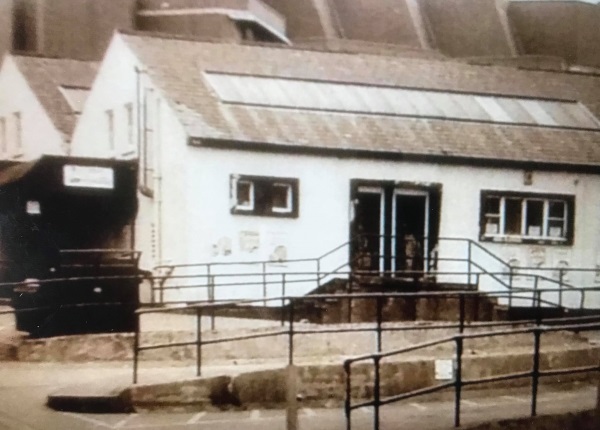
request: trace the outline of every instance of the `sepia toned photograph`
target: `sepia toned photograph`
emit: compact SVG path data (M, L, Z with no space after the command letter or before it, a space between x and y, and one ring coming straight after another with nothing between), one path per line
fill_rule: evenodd
M232 430L600 430L600 0L0 0L0 430Z

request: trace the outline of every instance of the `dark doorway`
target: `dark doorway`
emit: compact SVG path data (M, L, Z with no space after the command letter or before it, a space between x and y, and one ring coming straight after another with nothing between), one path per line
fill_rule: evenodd
M393 271L422 271L424 268L424 257L427 253L427 246L426 242L428 219L428 209L429 197L427 193L413 194L408 194L399 193L395 194L394 209L395 214L394 219L395 226L393 239L395 251Z
M402 277L404 273L412 278L430 270L432 266L429 256L437 243L440 206L440 188L436 186L419 188L387 182L379 183L357 182L352 185L352 200L354 216L351 226L352 243L351 252L353 270L374 271Z
M357 193L356 197L353 201L355 213L354 226L354 233L352 243L352 265L353 269L375 271L380 270L381 238L382 232L381 218L383 189L375 187L360 187Z

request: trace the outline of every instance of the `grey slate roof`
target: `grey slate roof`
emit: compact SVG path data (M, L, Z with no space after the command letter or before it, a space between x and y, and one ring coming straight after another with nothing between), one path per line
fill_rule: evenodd
M98 63L86 61L20 55L14 54L13 58L18 68L23 75L50 118L65 140L69 141L73 132L77 118L58 87L63 86L90 88L97 72Z
M600 132L595 131L465 122L422 118L407 118L231 105L221 103L203 77L203 71L247 74L407 87L412 88L585 101L587 86L575 87L570 81L571 77L561 73L534 72L498 66L477 66L458 62L373 55L353 55L274 47L211 43L136 34L122 34L124 39L171 102L189 135L205 141L218 142L258 143L287 148L316 148L340 151L358 151L385 154L433 156L437 157L520 162L525 161L563 165L583 165L600 166ZM593 100L600 101L600 94L595 94Z

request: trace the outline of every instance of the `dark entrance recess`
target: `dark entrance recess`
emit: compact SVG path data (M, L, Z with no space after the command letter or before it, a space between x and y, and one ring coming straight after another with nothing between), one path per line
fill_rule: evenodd
M361 181L357 180L352 182L351 195L354 214L350 229L352 238L351 257L353 270L388 272L400 278L402 272L408 276L417 275L421 272L428 272L434 263L429 256L437 244L439 228L441 185L420 186L408 183Z
M136 189L137 173L135 164L124 161L84 159L57 157L44 157L37 161L11 167L0 172L0 251L6 266L3 282L15 283L32 280L7 292L17 313L17 328L37 336L116 331L133 331L135 326L134 312L138 304L138 254L131 250L133 242L133 222L137 209ZM130 276L129 280L101 280L42 282L66 277ZM21 311L29 308L44 308L38 311Z

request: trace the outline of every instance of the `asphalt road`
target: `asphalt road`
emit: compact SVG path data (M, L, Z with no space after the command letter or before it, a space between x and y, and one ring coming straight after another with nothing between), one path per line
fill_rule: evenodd
M0 429L13 430L45 430L138 429L143 430L194 429L229 430L236 427L246 430L285 430L285 412L280 410L263 410L187 413L120 414L82 414L53 411L45 407L46 395L56 388L56 384L41 380L39 384L34 380L0 387ZM403 429L446 430L453 428L453 404L452 400L429 402L418 402L414 399L381 408L381 430L399 430ZM482 422L495 418L503 418L527 416L530 407L528 390L519 389L487 396L479 392L467 392L462 405L462 424ZM585 385L561 391L542 388L539 399L538 414L549 414L594 408L596 399L596 387ZM300 412L299 429L311 429L336 430L345 428L345 421L341 409L318 409L302 408ZM353 430L373 429L373 412L369 409L360 409L353 412Z

